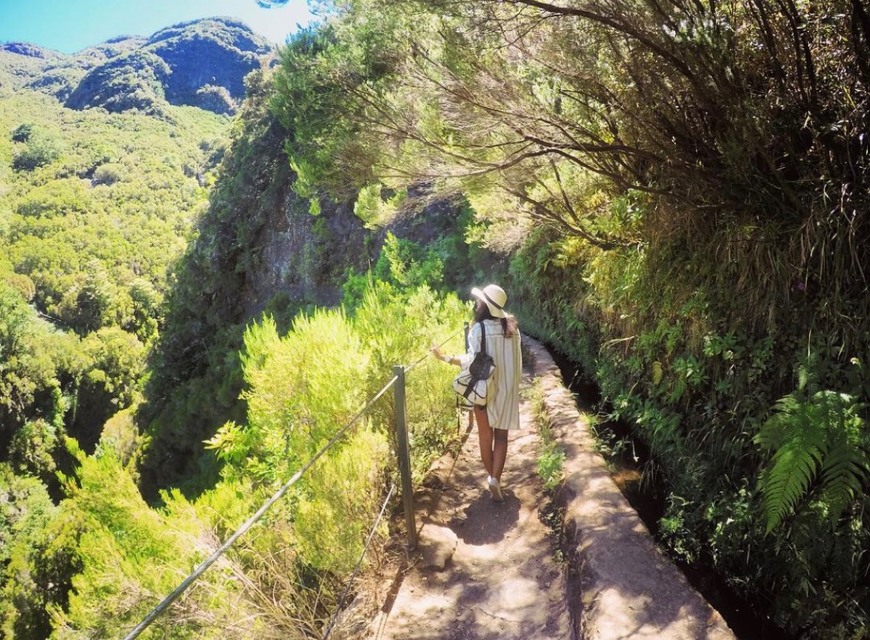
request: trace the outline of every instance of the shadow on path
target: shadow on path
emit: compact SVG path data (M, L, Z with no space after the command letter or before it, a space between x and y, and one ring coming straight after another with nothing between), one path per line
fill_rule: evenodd
M368 637L383 640L547 640L572 637L565 597L564 567L556 561L555 544L540 516L548 501L536 472L538 440L527 402L521 403L521 430L510 433L507 464L503 478L505 502L494 503L485 484L486 475L479 457L477 439L472 429L468 430L458 458L438 461L416 497L421 548L416 552L391 605L382 608L381 616L370 627ZM441 565L426 563L432 539L448 549L448 559ZM532 380L527 370L522 387L527 391Z
M484 545L496 543L504 539L507 533L516 526L521 506L518 498L512 493L505 491L505 501L500 504L494 504L488 495L481 495L465 508L461 519L454 518L448 523L450 527L464 543L471 545Z
M586 640L735 640L723 619L688 583L676 567L656 547L647 529L614 484L585 424L551 357L537 342L529 340L534 370L550 430L566 454L564 483L559 492L564 509L564 535L569 564L556 562L557 541L543 522L553 512L536 472L539 443L527 400L521 403L522 430L510 433L508 458L503 481L507 496L503 505L491 501L474 437L466 437L458 458L439 460L419 493L417 508L421 544L390 601L364 637L379 640L543 640L582 638ZM438 546L437 563L427 545ZM529 389L532 377L527 371L523 387Z

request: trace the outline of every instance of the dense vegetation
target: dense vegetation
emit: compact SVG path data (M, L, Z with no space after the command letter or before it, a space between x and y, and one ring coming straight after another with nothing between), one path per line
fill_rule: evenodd
M262 309L274 315L283 331L299 310L340 303L344 269L365 264L367 252L363 246L362 223L334 229L325 218L315 219L308 215L306 206L288 190L293 178L281 146L287 133L266 110L265 97L268 85L260 73L249 77L249 98L230 135L232 140L212 193L210 207L197 225L197 233L176 272L176 281L166 305L166 323L147 392L148 402L140 417L148 427L149 444L142 465L144 489L154 499L157 489L183 485L189 494L214 483L219 466L212 452L205 451L203 444L226 419L243 419L245 408L238 395L244 383L238 354L246 324ZM255 279L271 268L287 271L297 283L293 296L271 289L263 300L254 300ZM265 254L271 238L287 232L302 239L281 251L280 264L272 266ZM333 259L327 258L331 249L335 251Z
M39 579L51 568L63 567L69 595L47 604L56 637L113 636L132 627L199 562L206 557L354 415L392 375L383 362L408 361L425 349L432 335L448 336L468 310L455 299L439 299L425 287L404 295L386 285L369 288L353 318L338 310L299 315L283 336L269 316L247 327L241 357L246 385L244 396L248 408L242 422L226 422L207 444L225 464L215 485L191 501L177 491L164 493L159 510L144 503L129 472L111 447L103 447L91 457L80 455L78 469L66 488L67 498L45 515L34 507L28 510L29 518L42 517L40 535L57 528L46 552L40 542L18 534L12 563L28 580L8 583L7 592L17 608L6 612L6 626L18 637L41 637L28 634L24 613L45 606L45 582ZM157 621L145 636L188 638L290 638L316 635L335 610L337 598L358 558L397 465L391 459L392 395L388 395L279 502L259 525L197 583L197 588ZM408 378L409 420L415 444L415 472L424 471L432 454L443 450L455 432L442 427L452 416L448 369L429 359ZM396 322L388 333L380 320L386 312Z
M676 557L709 566L795 637L863 639L870 628L868 488L868 314L867 139L870 15L858 0L803 3L748 0L716 3L340 0L325 25L301 32L283 52L280 68L248 76L248 98L222 146L227 121L196 109L167 107L158 120L139 113L73 112L32 91L2 92L0 159L0 557L0 633L9 638L109 637L131 627L280 486L390 378L392 364L417 360L431 342L453 334L468 312L451 293L483 280L501 280L525 331L545 339L580 363L602 388L610 415L629 421L655 456L648 470L666 482L669 497L659 536ZM328 623L394 470L389 437L392 409L388 396L146 635L154 637L319 637ZM450 444L448 370L427 359L408 379L415 473ZM0 89L11 75L0 67Z
M98 445L106 420L117 415L106 436L124 460L133 455L137 434L124 410L134 405L141 394L146 352L160 333L163 299L171 285L167 269L185 248L194 222L206 205L208 175L219 155L228 120L198 109L172 108L169 120L160 121L137 114L108 115L104 112L75 112L62 108L54 98L24 89L0 99L0 182L0 384L0 491L3 503L0 527L3 556L1 580L3 629L9 637L47 637L47 605L65 601L70 577L80 563L75 548L56 530L57 502L67 494L56 473L70 473L77 463L66 442L91 454ZM44 564L28 574L30 561Z
M650 446L669 493L667 512L660 523L662 539L679 557L713 566L734 588L758 602L780 626L801 637L863 638L870 626L868 489L868 310L867 137L870 18L861 2L792 3L750 0L721 3L587 2L580 5L529 0L453 2L341 1L329 26L302 35L284 53L273 108L295 137L288 146L300 194L313 197L388 193L374 209L389 212L404 190L423 181L466 198L482 223L484 243L507 252L510 265L501 276L523 310L523 323L576 359L599 382L613 415L627 420Z
M110 637L132 628L192 567L210 553L392 376L392 365L420 358L431 342L453 336L450 348L459 350L457 330L468 311L456 298L433 293L426 284L444 282L445 264L434 254L409 241L368 231L350 210L312 218L304 202L289 196L290 172L281 148L286 132L266 110L267 78L256 73L249 80L250 99L223 147L228 121L195 109L170 107L161 117L63 109L52 98L23 90L5 99L4 192L0 310L3 445L0 460L0 636L12 638ZM388 394L268 516L267 520L148 633L156 637L171 628L173 637L297 637L323 627L357 558L397 465L391 460L392 394ZM448 368L428 359L408 377L408 408L417 478L454 438ZM297 297L269 292L264 310L251 279L270 262L263 257L277 218L302 238L300 254L287 259L294 277L302 281ZM346 311L317 311L315 304L338 305L344 297ZM145 357L159 345L151 366Z

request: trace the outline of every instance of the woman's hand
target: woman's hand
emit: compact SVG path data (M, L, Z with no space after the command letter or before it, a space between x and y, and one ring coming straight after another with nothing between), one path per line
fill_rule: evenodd
M445 356L440 350L438 346L433 345L430 349L431 354L436 358L445 362L449 364L453 364L454 358L449 356Z

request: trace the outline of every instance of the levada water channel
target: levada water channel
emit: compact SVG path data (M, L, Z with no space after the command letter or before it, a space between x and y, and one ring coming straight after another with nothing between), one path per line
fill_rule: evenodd
M660 541L660 521L665 511L667 491L666 479L656 472L656 465L647 446L633 434L626 423L605 419L610 413L597 388L579 368L551 346L546 345L561 372L564 381L573 394L579 411L601 417L594 427L597 439L606 445L611 454L608 459L613 480L655 538ZM690 583L723 617L739 640L794 640L754 608L751 602L739 596L709 567L700 562L688 564L672 554L668 554Z

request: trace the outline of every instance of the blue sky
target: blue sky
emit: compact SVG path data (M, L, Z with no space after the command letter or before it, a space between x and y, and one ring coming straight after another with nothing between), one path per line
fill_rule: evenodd
M203 17L226 16L237 18L248 24L252 29L276 43L283 43L288 34L296 31L298 23L306 26L312 18L305 0L289 0L284 7L268 9L260 7L255 0L0 0L0 41L25 41L67 53L72 53L119 35L137 35L148 36L166 26Z

